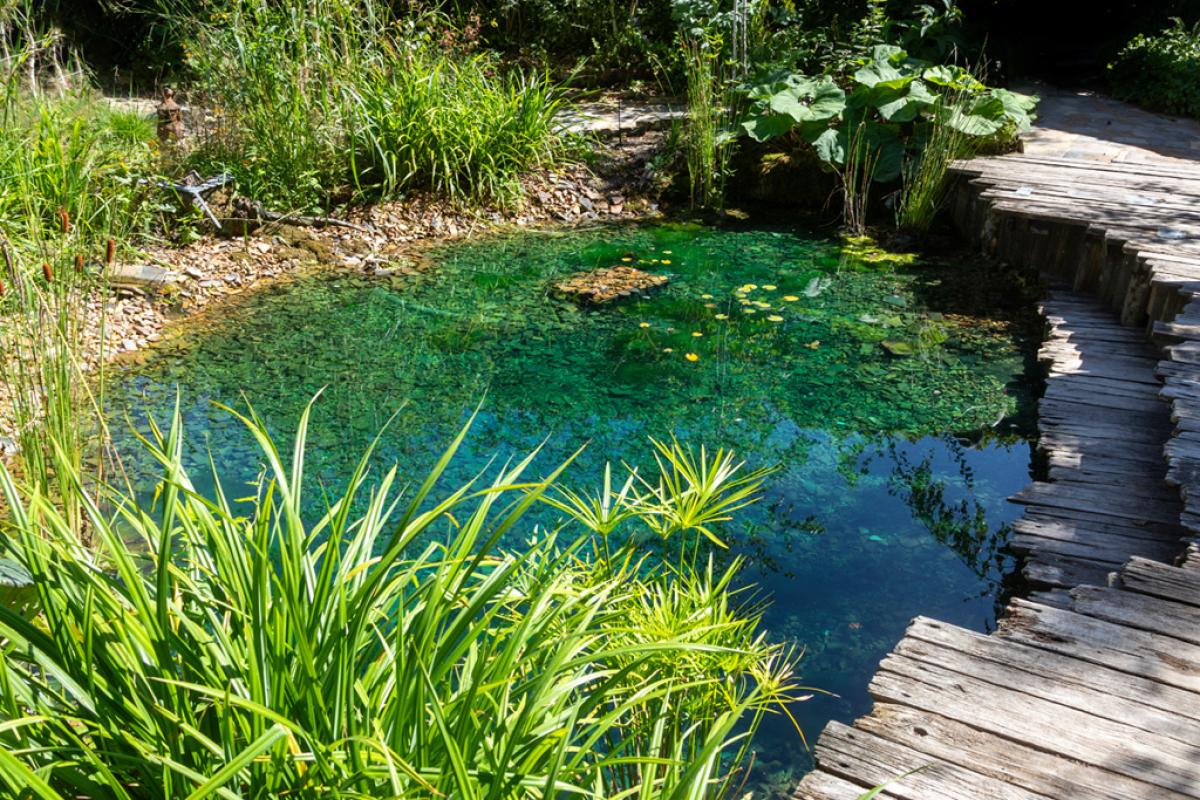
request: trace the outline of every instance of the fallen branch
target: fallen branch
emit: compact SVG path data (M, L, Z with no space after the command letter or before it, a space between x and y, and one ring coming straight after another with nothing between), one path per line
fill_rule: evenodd
M237 198L234 205L238 218L267 224L288 225L319 228L336 227L351 229L366 233L372 232L370 228L355 224L348 221L326 216L309 216L284 213L272 211L264 208L261 203L244 198Z

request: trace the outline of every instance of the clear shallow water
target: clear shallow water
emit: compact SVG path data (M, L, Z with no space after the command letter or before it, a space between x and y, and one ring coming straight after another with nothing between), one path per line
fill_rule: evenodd
M380 446L380 462L398 462L412 478L424 474L482 396L486 398L468 443L446 481L451 486L472 477L491 457L526 453L546 439L539 466L546 471L588 441L567 482L579 487L594 487L606 461L651 462L648 435L733 448L753 465L777 463L783 467L768 483L765 499L724 532L735 550L752 560L745 577L773 600L766 619L772 635L804 645L804 681L839 695L816 697L796 710L810 740L830 718L850 719L870 708L865 688L878 660L896 643L912 615L924 614L983 630L990 626L1007 563L998 551L1017 512L1004 498L1028 483L1029 445L1017 420L1027 406L1023 376L1029 352L1019 295L1005 281L958 264L906 263L866 249L784 230L718 230L680 224L494 238L435 249L422 275L389 281L346 275L312 276L256 294L192 324L117 374L109 396L112 416L165 418L180 391L197 473L211 448L228 484L257 475L253 445L238 424L212 402L241 406L246 399L285 438L311 394L326 387L311 424L309 473L337 486L381 426L400 408ZM623 263L672 276L667 288L610 306L583 309L553 292L553 281L581 270ZM762 778L783 784L809 764L795 732L780 724L765 731L758 763ZM136 458L132 438L116 425L118 444L135 479L154 474Z

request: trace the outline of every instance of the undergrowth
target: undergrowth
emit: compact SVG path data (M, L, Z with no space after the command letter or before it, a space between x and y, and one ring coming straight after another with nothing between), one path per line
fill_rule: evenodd
M393 198L410 189L432 189L459 201L510 203L520 196L520 175L564 152L551 120L560 103L558 89L542 74L504 65L497 58L441 45L438 35L442 21L436 16L399 19L380 0L341 0L316 6L304 0L226 2L205 21L177 15L173 23L188 30L187 64L196 77L197 102L211 110L212 119L189 163L206 172L230 171L242 192L273 205L303 210L347 198Z

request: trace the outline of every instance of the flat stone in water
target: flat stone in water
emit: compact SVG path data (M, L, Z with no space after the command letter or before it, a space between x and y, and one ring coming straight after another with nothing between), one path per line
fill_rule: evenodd
M614 267L598 269L575 274L555 284L555 288L561 293L580 300L596 304L606 303L663 286L668 282L668 276L649 273L639 269L623 265Z

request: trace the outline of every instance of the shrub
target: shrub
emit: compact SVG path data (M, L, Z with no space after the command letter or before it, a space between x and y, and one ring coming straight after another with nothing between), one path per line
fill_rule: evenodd
M1181 19L1175 18L1171 26L1156 35L1139 34L1123 47L1108 69L1113 92L1119 98L1134 102L1154 111L1200 117L1200 23L1189 27Z
M381 0L349 0L317 6L305 0L229 2L207 18L179 17L174 24L194 31L187 37L188 63L197 76L201 104L213 106L216 122L190 160L202 171L228 171L236 177L240 191L266 203L294 209L314 208L351 191L360 195L392 197L413 187L441 191L456 199L511 201L519 192L519 175L561 153L559 135L551 123L559 95L545 79L502 68L496 60L441 47L439 17L397 20Z
M164 468L155 508L138 507L124 492L75 486L95 534L96 548L84 548L56 505L39 492L22 490L0 466L10 555L34 580L36 620L0 606L0 708L0 782L43 799L437 797L723 797L741 777L750 733L791 694L791 658L757 631L758 616L730 590L734 571L694 557L701 536L756 497L762 474L744 474L728 454L694 456L677 444L659 446L660 478L606 484L595 498L557 489L561 468L540 480L525 476L532 457L505 466L490 483L478 482L436 498L432 490L465 435L465 430L410 497L400 498L396 468L367 480L368 454L319 518L304 519L306 411L288 459L254 416L244 420L260 446L266 472L247 500L231 501L217 479L213 497L200 496L181 462L180 419L145 444ZM559 509L567 521L551 530L526 529L527 545L508 549L531 507L544 501ZM679 560L669 566L640 555L627 534L633 526L678 548Z

